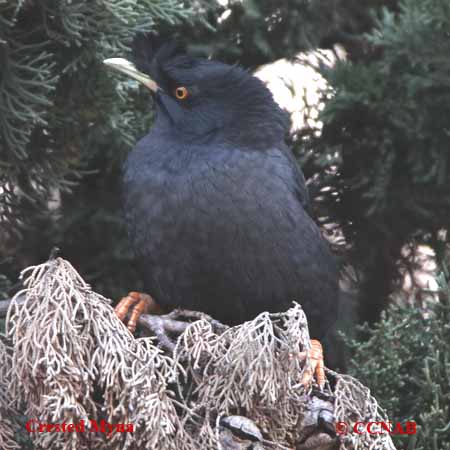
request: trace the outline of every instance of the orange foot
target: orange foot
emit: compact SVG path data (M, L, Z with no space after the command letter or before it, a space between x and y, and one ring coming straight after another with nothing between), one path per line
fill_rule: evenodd
M130 314L127 324L129 331L133 333L136 329L137 322L140 315L144 313L149 314L162 314L163 310L161 308L150 295L143 293L132 291L125 297L123 297L117 305L114 310L118 318L123 322L129 312Z
M302 380L302 384L307 388L313 382L314 378L321 389L324 387L325 383L324 361L323 354L323 349L321 343L317 340L311 340L311 348L308 350L307 355L308 356L306 360L308 364L303 374Z

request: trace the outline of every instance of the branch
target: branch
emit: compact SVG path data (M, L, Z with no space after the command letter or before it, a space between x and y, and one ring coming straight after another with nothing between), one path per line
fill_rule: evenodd
M208 315L198 311L177 309L165 315L152 315L144 314L139 317L138 322L138 326L146 332L156 336L159 345L165 350L173 354L177 343L178 338L194 321L201 320L205 320L211 324L213 331L217 334L222 334L228 327L219 322Z

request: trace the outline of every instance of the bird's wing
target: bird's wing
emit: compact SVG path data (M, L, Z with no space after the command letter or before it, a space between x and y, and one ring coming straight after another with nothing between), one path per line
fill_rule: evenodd
M311 206L309 194L304 175L291 151L286 147L282 149L285 152L287 161L288 161L291 168L296 192L298 199L305 210L311 215Z
M202 175L193 176L191 185L196 193L191 198L198 211L192 219L209 235L200 254L213 274L219 274L215 282L226 291L226 286L236 282L243 298L250 316L261 310L285 309L291 300L299 300L309 315L313 331L320 335L324 328L334 321L337 307L338 275L336 264L328 246L318 227L307 212L308 196L303 176L292 156L281 147L262 152L231 151L212 158Z

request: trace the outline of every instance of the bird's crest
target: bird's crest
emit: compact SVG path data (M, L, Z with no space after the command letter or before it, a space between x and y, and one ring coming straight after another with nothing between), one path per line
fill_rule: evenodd
M185 129L202 137L214 130L220 130L228 142L246 147L265 148L276 145L283 141L284 135L288 127L288 117L274 101L272 95L263 82L241 67L195 56L186 52L185 47L175 40L168 40L152 34L139 33L135 36L132 46L134 63L137 69L147 75L158 84L165 95L176 101L164 106L165 114L171 115L172 123L177 121L177 131ZM196 94L189 95L186 102L182 103L173 95L176 88L190 90Z
M157 35L150 33L139 33L135 35L132 44L132 53L134 62L138 70L150 75L154 75L154 73L163 70L165 64L177 57L181 57L182 56L187 59L185 47L178 41L173 39L169 40L163 38Z

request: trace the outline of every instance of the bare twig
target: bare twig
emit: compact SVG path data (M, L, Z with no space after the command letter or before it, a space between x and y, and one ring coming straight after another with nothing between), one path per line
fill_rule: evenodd
M171 354L175 351L177 341L181 334L185 332L188 327L193 321L204 320L211 324L218 335L224 332L228 327L213 319L209 316L201 312L181 309L176 309L165 315L150 315L144 314L139 317L138 322L138 326L156 337L157 341L160 346Z

